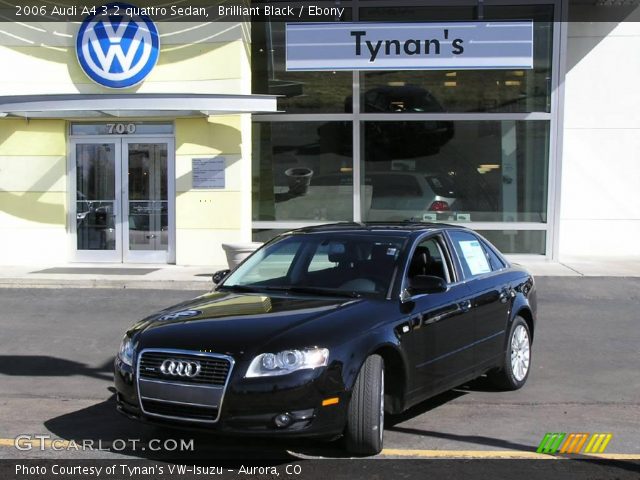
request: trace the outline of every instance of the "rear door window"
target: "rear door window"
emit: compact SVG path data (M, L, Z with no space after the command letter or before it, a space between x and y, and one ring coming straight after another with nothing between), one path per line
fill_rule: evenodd
M487 258L490 264L492 270L495 271L503 269L506 265L504 263L493 250L493 249L488 246L485 242L482 242L483 247L484 247Z
M470 233L461 231L453 231L449 233L455 250L460 262L465 278L470 278L488 273L492 271L485 249L479 239L474 235Z

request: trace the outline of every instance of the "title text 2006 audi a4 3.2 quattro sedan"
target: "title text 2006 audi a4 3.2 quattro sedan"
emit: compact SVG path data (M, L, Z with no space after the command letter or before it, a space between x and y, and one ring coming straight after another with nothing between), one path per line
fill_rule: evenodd
M144 420L208 428L223 432L254 435L337 437L343 435L348 449L355 454L376 454L382 449L384 413L399 413L417 403L486 373L500 387L511 390L523 387L529 373L536 314L536 292L531 274L509 263L487 240L465 228L433 224L393 223L387 224L338 224L307 228L283 234L262 247L232 272L218 272L215 290L195 299L164 310L134 324L125 335L114 365L118 409L127 415Z

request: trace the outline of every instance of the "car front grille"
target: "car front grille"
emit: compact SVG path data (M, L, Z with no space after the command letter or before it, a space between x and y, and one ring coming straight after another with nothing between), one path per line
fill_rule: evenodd
M139 355L137 365L137 387L140 406L143 414L172 420L207 423L216 423L220 416L223 399L235 361L232 357L226 355L185 350L143 349ZM170 359L174 364L167 363L165 371L161 370L162 363ZM172 371L171 367L180 367ZM197 368L193 365L197 361ZM187 373L194 374L190 377Z
M211 407L169 403L147 399L143 399L142 404L143 410L150 414L159 415L164 417L180 419L188 419L204 421L215 421L218 416L218 408Z
M230 371L231 364L227 359L193 354L175 354L167 352L162 352L152 351L150 352L143 352L139 364L139 374L141 379L167 381L190 384L204 384L218 386L224 386ZM160 368L163 362L168 359L198 362L201 366L200 372L196 376L192 377L165 374L161 372Z

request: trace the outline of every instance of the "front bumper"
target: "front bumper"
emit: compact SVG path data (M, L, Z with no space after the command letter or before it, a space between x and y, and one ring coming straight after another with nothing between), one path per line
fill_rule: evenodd
M295 372L284 376L246 379L242 374L246 368L238 364L231 371L224 391L220 392L220 407L216 414L200 421L193 418L200 414L199 407L185 402L185 396L180 392L194 386L177 382L165 385L159 383L154 386L155 398L163 396L163 401L152 405L154 414L150 412L149 398L139 395L140 384L136 371L116 358L115 365L115 384L118 411L134 419L152 423L238 435L293 437L333 437L341 434L346 423L348 402L350 394L343 385L340 365L332 365L325 368ZM276 417L284 414L289 417L290 422L285 425L276 423ZM325 400L338 398L331 402Z

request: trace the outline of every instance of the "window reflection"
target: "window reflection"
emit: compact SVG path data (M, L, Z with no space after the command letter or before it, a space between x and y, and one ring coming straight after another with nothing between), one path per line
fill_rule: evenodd
M76 216L77 250L116 250L115 215L115 144L77 144L76 149Z
M362 208L364 219L374 221L409 220L480 222L546 222L547 172L549 144L549 123L545 121L460 121L451 123L445 143L433 143L429 133L437 129L437 122L364 122L363 187Z
M335 181L327 181L328 176L338 173L352 175L352 157L350 145L344 143L350 127L341 122L285 122L269 123L253 122L253 220L316 220L320 221L353 220L353 191L352 182L343 183L338 177Z
M546 247L546 232L537 230L525 230L521 231L509 230L499 230L485 231L479 230L478 232L488 240L503 253L507 254L520 253L524 252L534 254L544 255Z
M128 160L129 210L128 214L129 250L166 250L168 242L167 157L167 144L138 144L130 143L128 147Z
M252 87L253 93L261 94L282 95L278 100L278 108L289 113L344 113L344 100L352 94L352 72L319 71L315 72L286 72L285 29L285 22L252 22L251 62L252 66ZM348 21L351 17L351 11L347 7L343 20Z

